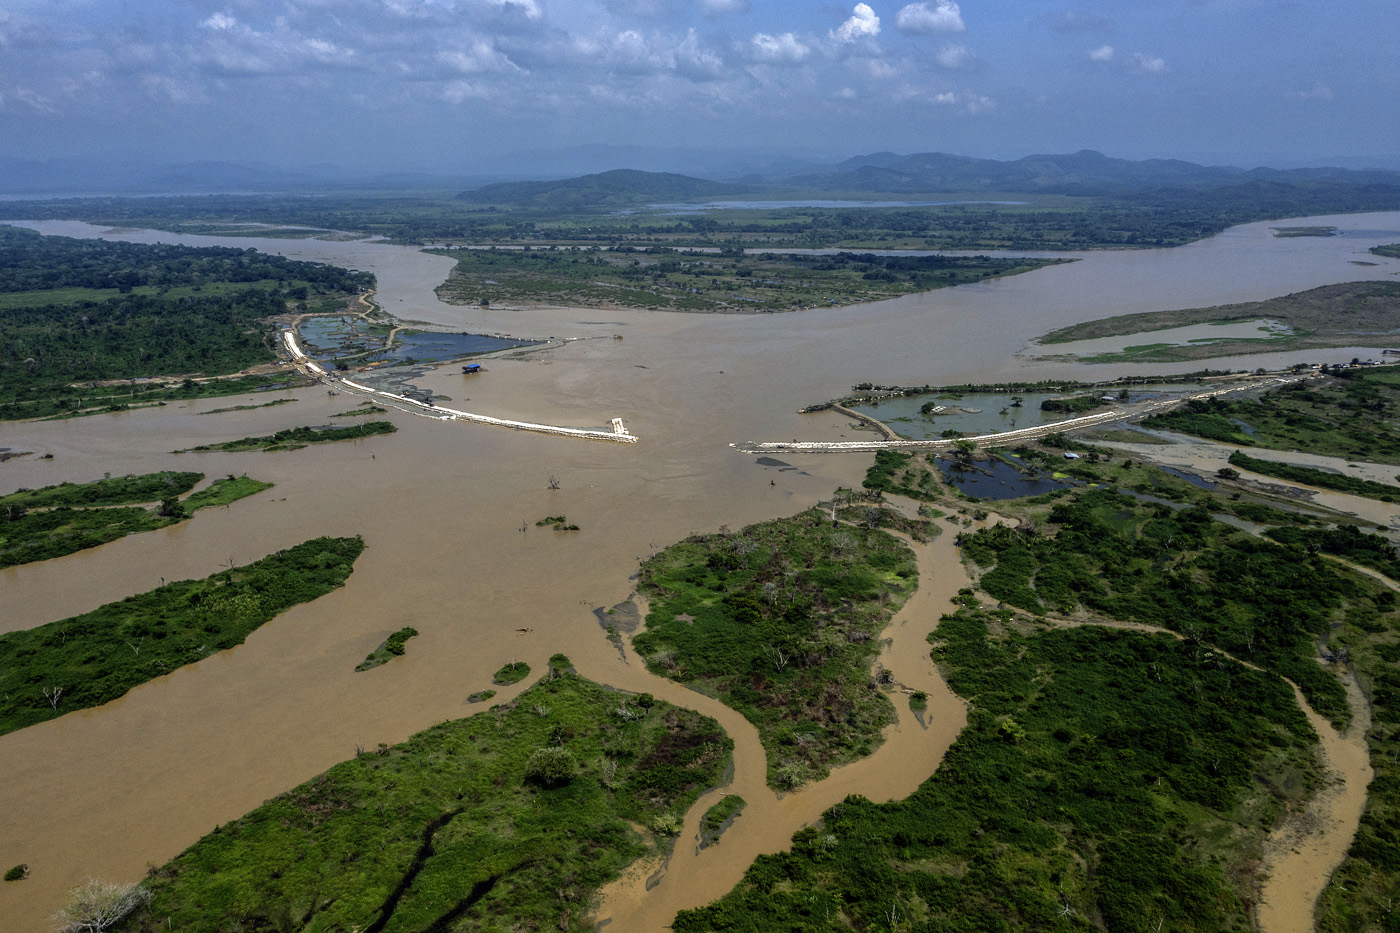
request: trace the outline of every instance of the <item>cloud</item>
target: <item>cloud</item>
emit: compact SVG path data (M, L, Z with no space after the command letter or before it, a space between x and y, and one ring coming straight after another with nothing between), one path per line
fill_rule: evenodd
M1113 47L1105 44L1096 49L1089 51L1088 56L1092 61L1099 62L1107 62L1113 59L1115 52Z
M944 46L936 55L936 59L942 67L952 69L967 68L976 63L976 55L965 46L949 43Z
M764 33L755 34L747 44L748 57L756 61L775 64L794 64L802 62L811 53L811 48L796 37L792 32L775 36Z
M464 48L438 51L435 57L438 62L457 72L465 74L499 71L520 71L519 67L505 55L496 50L490 42L482 39L477 39Z
M850 43L866 37L873 37L878 35L880 31L880 19L869 5L863 2L857 3L853 10L852 16L836 29L830 32L831 38L844 43Z
M701 47L694 29L690 29L686 37L677 48L675 54L675 69L677 73L692 80L703 81L712 81L722 79L725 73L724 63L717 53Z
M1137 71L1144 74L1162 74L1167 72L1167 66L1163 58L1149 56L1142 53L1134 53L1133 58L1134 66Z
M926 2L916 2L903 7L896 16L896 25L902 32L918 34L964 32L966 28L957 3L950 0L936 0L934 7Z

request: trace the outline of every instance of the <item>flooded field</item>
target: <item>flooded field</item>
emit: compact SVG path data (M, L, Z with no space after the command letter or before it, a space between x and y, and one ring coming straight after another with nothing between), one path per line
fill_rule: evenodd
M1373 236L1277 239L1260 223L1179 249L1105 252L1021 276L851 308L756 316L461 307L442 304L433 293L452 261L383 243L238 238L230 244L370 270L379 277L378 302L392 314L461 332L589 338L490 363L490 373L465 378L458 367L438 367L419 383L477 412L505 418L591 426L621 416L638 445L599 444L387 413L400 429L395 435L283 453L171 454L176 449L324 422L359 403L317 387L279 392L298 404L200 416L248 400L216 399L58 422L6 424L3 446L43 454L0 462L0 490L163 469L246 474L278 484L262 494L183 523L52 561L0 571L1 627L19 629L62 618L178 578L202 576L320 534L363 535L368 546L346 588L276 618L241 645L137 689L116 702L0 737L0 806L6 814L2 857L31 865L30 880L0 887L0 914L8 931L42 930L65 889L91 876L133 881L217 826L367 746L397 742L433 723L471 713L467 695L488 685L493 671L514 658L542 671L550 653L565 652L586 677L690 706L719 718L737 741L735 783L750 805L720 846L692 857L683 835L671 868L654 888L622 883L604 901L614 931L661 931L677 906L694 906L728 889L754 853L782 849L792 831L850 791L877 798L906 795L933 767L960 726L961 704L939 689L922 637L963 578L948 534L918 549L924 586L894 623L891 667L911 686L929 692L933 724L925 731L903 707L881 750L813 788L779 799L764 790L762 753L752 726L716 703L649 674L630 652L621 659L592 613L628 598L639 559L686 535L790 514L861 480L870 455L783 454L794 470L762 463L728 446L742 440L838 440L852 435L847 419L831 413L797 415L803 406L846 394L859 381L913 384L1116 377L1134 366L1093 367L1017 356L1030 338L1058 326L1120 313L1258 299L1352 278L1368 246L1400 239L1400 213L1309 219ZM407 624L420 630L404 657L359 675L353 667L388 634ZM120 238L213 245L224 240L150 232L122 233ZM561 513L580 526L579 534L553 534L532 523ZM96 236L100 228L43 222L44 232ZM1345 361L1358 351L1347 348L1315 354L1317 361ZM1400 261L1383 261L1368 277L1400 273ZM1269 356L1212 365L1270 366Z

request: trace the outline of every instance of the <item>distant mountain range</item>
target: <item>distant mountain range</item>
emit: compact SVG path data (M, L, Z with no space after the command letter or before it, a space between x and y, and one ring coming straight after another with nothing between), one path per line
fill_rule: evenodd
M935 153L908 155L880 153L852 158L820 171L773 177L750 175L733 184L674 174L618 170L552 181L499 183L464 192L457 197L468 202L531 209L623 208L653 203L758 195L773 198L809 196L813 194L850 196L985 193L1120 196L1167 190L1196 192L1243 187L1252 191L1279 186L1400 186L1400 172L1330 168L1279 170L1203 166L1179 160L1124 161L1088 150L1066 155L1034 155L1010 162Z
M1004 161L937 153L899 154L883 151L830 164L771 153L743 153L616 146L584 146L522 155L513 169L490 172L482 165L457 173L403 172L375 175L322 164L291 170L265 165L213 161L161 164L143 160L110 158L36 161L0 157L0 195L27 197L106 194L308 193L315 194L362 191L460 192L463 202L551 210L621 209L651 203L731 197L857 197L990 193L1120 196L1167 190L1199 193L1230 188L1309 185L1357 188L1400 185L1400 172L1377 169L1315 168L1280 169L1209 166L1171 159L1124 160L1089 150L1068 154L1045 154ZM610 165L630 166L585 174L592 167Z

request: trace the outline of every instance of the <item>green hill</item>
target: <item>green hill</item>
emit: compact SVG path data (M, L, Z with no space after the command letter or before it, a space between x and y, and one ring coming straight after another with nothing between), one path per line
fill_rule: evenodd
M658 202L691 200L743 194L751 191L746 186L714 182L678 174L620 169L555 181L499 183L460 193L458 199L473 203L490 204L545 210L620 208Z

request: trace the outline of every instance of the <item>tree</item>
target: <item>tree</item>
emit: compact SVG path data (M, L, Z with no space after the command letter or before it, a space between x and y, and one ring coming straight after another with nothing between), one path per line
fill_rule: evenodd
M113 927L139 906L149 903L150 893L134 883L122 884L91 879L69 891L67 903L52 918L58 933L101 933Z

